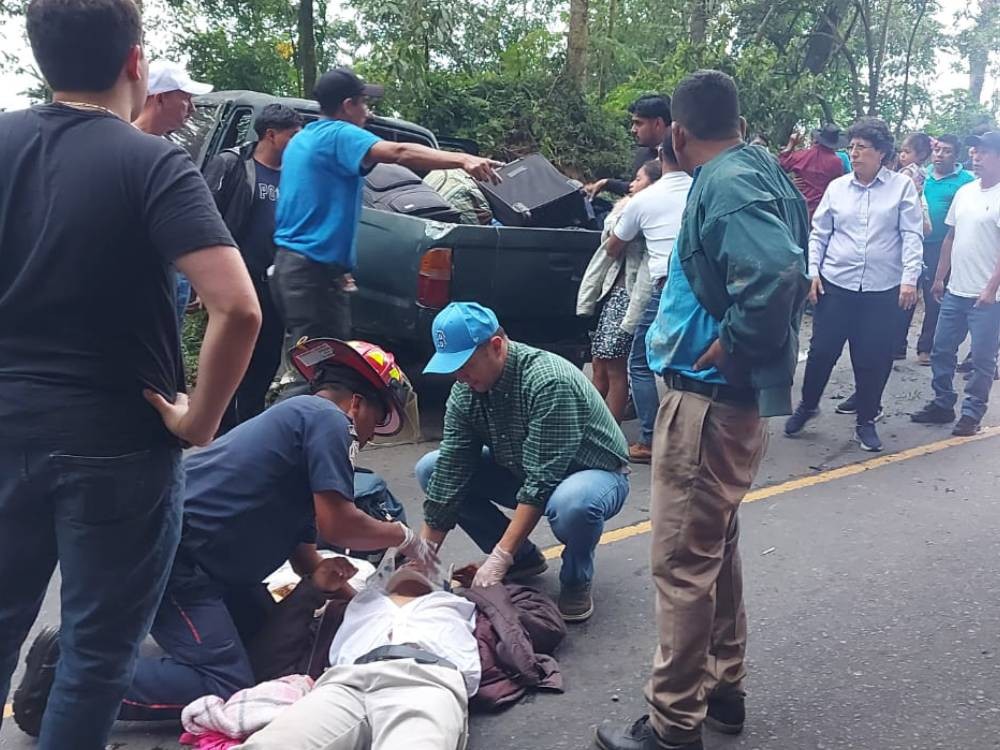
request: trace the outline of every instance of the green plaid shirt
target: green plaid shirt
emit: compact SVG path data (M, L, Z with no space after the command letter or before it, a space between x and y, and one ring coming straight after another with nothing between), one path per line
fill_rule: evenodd
M488 393L480 394L460 383L455 384L448 399L439 458L427 490L424 514L426 523L433 529L450 530L456 525L459 507L470 487L474 473L480 463L483 447L489 447L494 461L523 481L516 498L518 503L544 507L554 490L569 474L588 469L619 471L627 465L627 441L599 394L581 371L559 356L511 341L507 361L500 379Z

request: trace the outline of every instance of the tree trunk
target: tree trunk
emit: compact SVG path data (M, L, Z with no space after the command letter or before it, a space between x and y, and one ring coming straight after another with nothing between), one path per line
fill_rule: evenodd
M567 45L567 73L572 82L582 89L585 82L589 44L588 31L589 0L570 0L570 12Z
M608 67L612 59L614 43L615 24L617 17L618 0L610 0L609 4L606 30L605 49L602 55L600 70L598 76L598 97L599 101L603 101L607 91L607 83Z
M813 30L807 42L804 57L804 65L812 74L817 75L823 73L835 54L836 50L834 45L840 36L839 29L842 18L852 4L850 0L832 0L826 4L822 13L815 23Z
M913 47L920 27L927 10L928 0L923 0L920 6L919 12L913 25L909 36L905 60L905 71L901 106L899 119L896 127L895 134L898 139L901 132L905 119L908 114L910 81L910 72Z
M689 7L689 31L692 43L699 45L704 44L707 39L708 0L690 0Z
M980 7L980 12L976 20L976 28L972 30L972 36L968 48L968 57L970 70L969 99L974 103L980 103L989 63L989 55L995 45L994 14L1000 13L1000 2L996 0L981 0Z
M299 67L301 71L302 95L307 98L312 97L317 75L317 64L315 30L314 0L300 0L298 11L298 57Z

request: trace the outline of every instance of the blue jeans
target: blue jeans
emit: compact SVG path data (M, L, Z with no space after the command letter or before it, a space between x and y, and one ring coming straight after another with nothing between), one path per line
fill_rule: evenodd
M557 539L564 544L560 582L564 587L573 588L591 583L594 571L594 553L606 521L619 513L630 491L627 474L601 470L585 470L570 475L563 480L549 498L544 512ZM497 506L513 509L517 505L516 496L522 482L510 472L494 463L488 449L484 449L482 459L460 508L458 524L484 552L490 553L506 531L509 521ZM424 456L416 465L415 474L425 493L440 453L434 451ZM537 553L537 547L526 539L514 556L516 564Z
M122 455L72 455L40 449L0 447L0 702L5 702L20 648L36 618L56 563L61 564L61 601L60 657L42 725L38 747L42 750L103 750L130 680L140 644L148 632L165 586L179 538L184 477L179 449L159 448Z
M175 299L175 311L177 319L179 333L183 333L183 326L186 310L190 300L192 287L189 281L185 275L177 271L176 276Z
M975 307L976 299L960 297L946 292L942 301L934 338L933 350L931 355L932 385L935 394L934 403L946 409L953 409L958 399L953 384L957 361L957 352L967 334L971 333L970 355L974 369L965 387L965 396L961 409L961 414L980 422L986 412L1000 347L1000 303L981 307Z
M646 335L658 313L663 287L663 280L654 284L651 298L636 328L628 365L628 371L633 402L640 425L640 443L648 447L652 445L655 421L660 401L654 373L649 368L646 349Z

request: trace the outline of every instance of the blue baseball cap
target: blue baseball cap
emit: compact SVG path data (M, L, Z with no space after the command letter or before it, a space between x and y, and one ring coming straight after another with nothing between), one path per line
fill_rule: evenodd
M450 304L435 317L432 326L432 336L436 352L428 363L423 372L427 374L450 374L455 372L467 363L478 347L494 336L500 327L498 320L493 311L479 304L470 302L456 302Z

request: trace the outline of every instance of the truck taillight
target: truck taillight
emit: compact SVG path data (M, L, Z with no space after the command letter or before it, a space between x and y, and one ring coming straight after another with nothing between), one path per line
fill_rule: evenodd
M421 259L418 275L417 286L417 301L419 305L430 308L439 309L444 308L450 301L450 286L452 275L452 250L448 248L432 248L425 253Z

